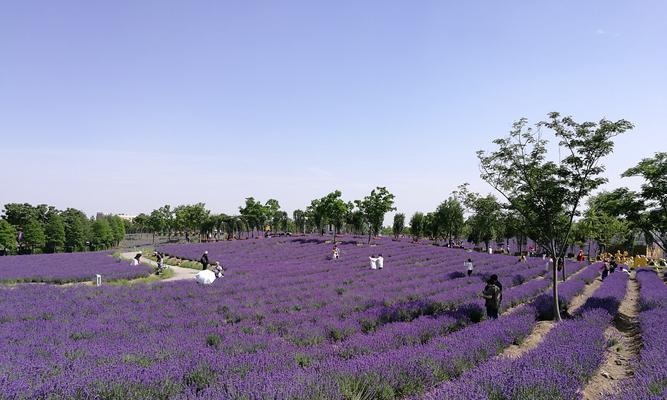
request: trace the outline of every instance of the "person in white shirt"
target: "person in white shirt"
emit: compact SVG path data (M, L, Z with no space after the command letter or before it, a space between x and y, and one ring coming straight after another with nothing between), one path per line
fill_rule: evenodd
M374 270L377 269L377 262L378 258L374 255L370 256L369 255L370 263L370 269Z
M376 260L376 264L378 269L383 269L383 259L384 261L382 254L379 254Z
M335 261L336 260L340 258L340 250L335 244L332 250L332 257Z
M468 268L467 269L467 274L469 278L472 274L474 266L472 261L470 258L465 262L464 263L464 267Z

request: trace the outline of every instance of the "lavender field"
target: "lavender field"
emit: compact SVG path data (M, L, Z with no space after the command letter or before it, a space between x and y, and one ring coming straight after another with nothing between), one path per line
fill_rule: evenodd
M211 261L219 261L229 269L225 277L206 287L187 281L143 285L97 287L42 285L19 285L2 290L0 300L0 398L87 398L322 399L474 398L503 399L556 398L553 385L538 393L526 384L535 376L538 382L557 380L559 398L573 398L598 366L604 345L599 333L608 325L625 293L626 274L615 274L604 282L570 320L560 323L541 345L522 358L510 362L493 357L530 334L538 320L548 314L549 297L544 260L536 259L518 265L515 258L384 239L372 247L357 245L356 240L343 238L341 260L329 259L331 245L318 237L235 241L214 244L174 245L161 248L164 253L195 260L207 249ZM599 265L568 263L567 268L572 277L561 285L561 303L567 304L598 276ZM503 315L497 320L485 320L481 295L485 279L495 272L504 286ZM368 255L381 252L385 258L383 270L369 270ZM476 267L471 278L464 275L463 261L471 257ZM496 371L521 371L510 378L498 380ZM641 292L653 311L661 301ZM560 343L574 341L580 346L568 353Z
M0 283L40 282L49 283L61 283L87 281L95 280L95 274L101 274L104 280L131 279L148 276L153 270L146 265L132 266L127 262L114 259L108 252L95 252L93 253L69 253L11 256L0 257Z

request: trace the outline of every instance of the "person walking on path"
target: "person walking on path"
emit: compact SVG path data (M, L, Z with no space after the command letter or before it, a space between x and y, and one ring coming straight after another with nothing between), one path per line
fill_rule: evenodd
M498 280L497 275L493 274L489 279L482 293L482 296L485 300L486 313L489 318L496 319L498 318L500 306L502 299L502 284Z
M164 268L163 261L163 255L159 252L156 251L154 254L156 258L157 268L156 274L158 274L158 275L162 272Z
M376 265L378 269L383 269L383 263L384 259L382 255L383 254L379 254L376 260Z
M467 271L467 275L469 278L472 274L474 266L472 261L471 258L468 258L466 262L464 262L464 267L466 267Z
M206 270L207 269L209 264L208 251L205 251L201 258L200 257L200 262L203 266L202 270Z

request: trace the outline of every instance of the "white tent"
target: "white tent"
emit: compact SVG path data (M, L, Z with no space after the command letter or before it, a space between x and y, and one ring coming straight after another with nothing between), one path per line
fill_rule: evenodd
M214 272L209 270L205 270L198 272L195 276L195 278L198 283L205 284L210 284L214 282L216 278Z

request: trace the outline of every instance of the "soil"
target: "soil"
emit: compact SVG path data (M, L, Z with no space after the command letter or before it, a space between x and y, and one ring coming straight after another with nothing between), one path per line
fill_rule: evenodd
M637 318L639 313L638 305L639 293L639 286L633 274L629 280L627 293L611 326L604 332L611 345L606 349L605 360L582 391L583 400L598 400L607 398L610 393L615 393L625 380L633 376L633 361L638 355L641 344L641 337Z

